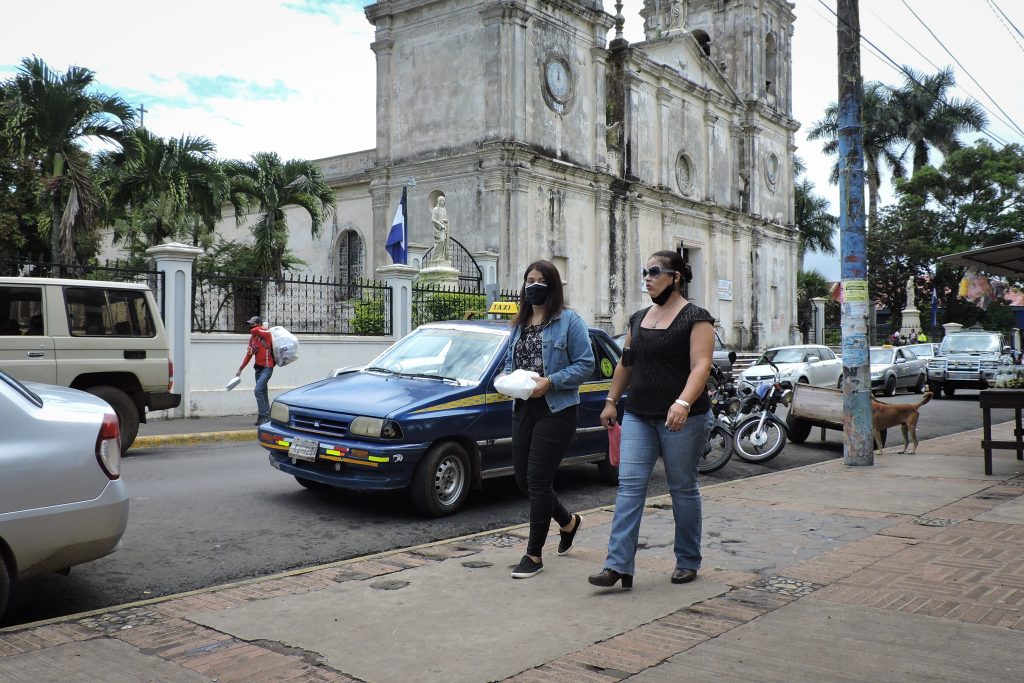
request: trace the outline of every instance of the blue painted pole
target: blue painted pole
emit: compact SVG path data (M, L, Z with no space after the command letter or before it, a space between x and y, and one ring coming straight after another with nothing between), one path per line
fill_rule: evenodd
M838 138L839 166L842 305L842 336L844 428L844 464L851 466L873 465L873 449L869 347L867 331L869 298L867 276L862 115L863 84L860 66L859 0L837 0L838 102Z

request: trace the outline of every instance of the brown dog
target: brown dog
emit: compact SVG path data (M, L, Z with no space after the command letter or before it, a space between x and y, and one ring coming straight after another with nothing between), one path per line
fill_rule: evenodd
M875 446L880 455L882 451L881 431L900 425L904 440L904 448L897 453L906 453L912 439L913 447L909 454L915 454L918 443L916 428L919 417L919 408L931 400L932 392L926 392L919 403L914 404L904 403L888 403L879 401L872 396L873 434Z

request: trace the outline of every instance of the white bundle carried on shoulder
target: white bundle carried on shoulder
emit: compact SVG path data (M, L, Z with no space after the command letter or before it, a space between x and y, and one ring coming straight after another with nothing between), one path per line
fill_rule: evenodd
M299 342L297 338L285 328L280 326L275 326L268 329L273 339L272 349L274 360L276 366L285 366L297 360L298 356Z
M495 389L499 392L510 397L524 400L530 398L536 387L536 379L541 376L536 372L521 369L517 369L506 375L502 375L495 379Z

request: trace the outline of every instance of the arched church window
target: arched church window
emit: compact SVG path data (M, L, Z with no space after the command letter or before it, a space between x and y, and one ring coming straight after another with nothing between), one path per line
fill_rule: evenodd
M338 282L344 284L355 285L363 278L364 262L364 252L363 241L359 234L354 230L349 229L344 231L339 237L338 244L337 262L338 266L337 271ZM355 294L354 290L349 292L349 297Z
M765 39L765 92L774 96L776 93L776 83L778 71L778 48L776 38L774 33L769 32Z
M706 56L711 57L711 38L706 32L700 29L696 29L692 33Z

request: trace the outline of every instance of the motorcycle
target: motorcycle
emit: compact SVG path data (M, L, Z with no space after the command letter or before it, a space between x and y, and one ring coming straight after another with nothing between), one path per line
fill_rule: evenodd
M752 463L765 463L777 456L784 449L788 434L788 427L782 419L775 415L775 411L780 403L787 406L792 402L792 391L781 386L779 369L774 363L768 362L775 374L774 380L766 380L756 385L751 396L744 400L743 408L750 408L750 414L742 418L734 425L733 440L733 448L740 459Z
M702 455L698 463L698 471L702 474L708 474L720 470L731 459L733 452L733 435L732 422L739 409L740 403L734 384L725 382L723 372L714 365L706 388L711 401L711 409L714 421L710 430L708 440L704 447Z

